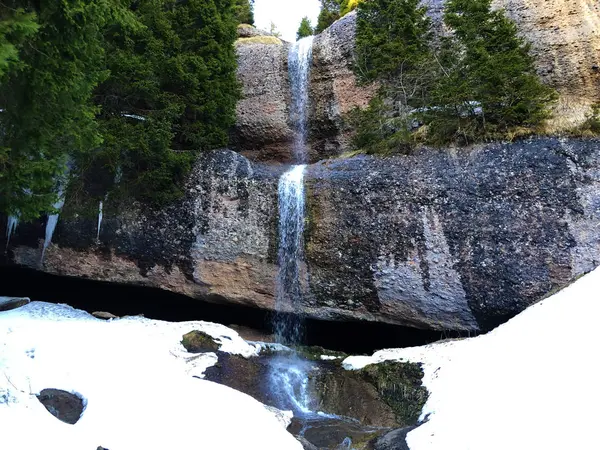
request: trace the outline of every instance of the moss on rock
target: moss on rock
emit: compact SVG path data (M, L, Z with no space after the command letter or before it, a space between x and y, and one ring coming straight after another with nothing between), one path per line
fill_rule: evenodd
M181 342L184 347L188 352L193 353L200 353L215 352L219 350L220 346L211 336L201 331L195 330L184 335Z
M416 424L429 394L426 388L422 385L423 371L419 364L389 361L381 363L369 365L359 371L362 377L376 388L384 402L388 404L395 413L397 422L402 426L407 426Z

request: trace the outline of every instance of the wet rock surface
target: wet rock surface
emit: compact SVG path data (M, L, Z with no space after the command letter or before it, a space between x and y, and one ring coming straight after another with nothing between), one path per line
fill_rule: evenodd
M307 177L307 209L306 258L310 274L312 299L307 300L307 309L317 311L324 317L376 317L381 320L434 329L472 330L489 329L510 318L555 290L565 286L600 264L600 231L597 225L600 214L600 147L597 140L538 139L510 144L492 144L457 152L424 150L412 156L387 158L359 157L324 162L310 167Z
M375 440L371 441L367 447L367 450L410 450L406 441L407 434L416 428L416 425L411 427L408 427L391 431L387 433Z
M85 406L82 398L77 395L62 390L54 389L43 389L37 396L38 399L51 414L61 421L72 425L78 422L84 410Z
M309 290L298 310L310 317L327 320L364 320L437 330L478 331L494 327L600 265L600 141L545 138L506 144L490 144L467 150L423 150L411 156L382 158L362 156L330 160L309 167L305 176L307 211L305 238ZM7 263L24 265L54 274L157 287L209 302L246 305L272 311L275 299L278 206L277 181L283 169L254 164L234 152L222 151L201 155L189 182L184 200L156 212L137 205L106 206L100 245L96 244L96 219L63 215L41 267L39 240L43 238L43 226L34 224L17 228L6 255ZM5 226L6 221L0 219L0 234Z
M201 331L195 330L184 335L181 342L184 348L190 353L200 353L215 352L219 350L220 346L210 335Z
M381 367L374 365L359 371L345 371L338 362L311 359L312 368L308 373L309 395L312 400L311 408L315 413L298 413L288 428L303 444L305 448L329 449L348 448L365 449L379 438L397 427L416 424L421 409L427 398L427 392L421 385L423 373L417 364L384 362ZM277 351L267 351L258 357L246 358L221 352L218 353L218 364L205 370L205 379L222 384L245 393L270 406L279 407L277 393L273 391L271 371L276 359L289 356L287 352ZM314 353L305 347L300 354L308 355ZM314 349L316 355L321 349Z
M13 310L30 303L30 298L4 297L0 297L0 312L5 311Z

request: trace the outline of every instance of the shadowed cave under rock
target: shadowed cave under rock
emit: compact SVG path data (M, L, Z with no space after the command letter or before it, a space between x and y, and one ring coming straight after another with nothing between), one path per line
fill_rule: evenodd
M206 302L156 288L119 284L53 275L26 268L14 266L0 266L0 278L2 282L2 296L30 297L31 300L66 304L89 312L104 311L120 316L141 314L148 318L175 322L201 320L228 325L234 325L255 331L258 336L267 336L273 333L273 312L243 306ZM459 333L431 331L371 322L344 322L324 321L307 318L304 321L303 344L354 354L368 354L381 349L423 345L444 339L462 337Z

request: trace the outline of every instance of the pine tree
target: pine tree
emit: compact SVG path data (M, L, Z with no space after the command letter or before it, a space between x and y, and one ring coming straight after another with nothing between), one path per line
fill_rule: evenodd
M254 25L254 15L253 10L254 4L254 0L235 0L234 11L238 24L245 24Z
M323 31L340 18L340 0L320 0L321 4L321 9L318 18L317 24L314 31L315 34L321 33Z
M196 152L226 146L228 138L228 131L235 121L235 105L240 93L236 77L236 60L234 46L237 20L234 14L233 0L140 0L136 6L136 15L145 27L135 30L116 27L109 34L111 48L106 58L112 75L98 90L96 97L102 108L100 119L105 140L102 150L81 167L103 167L113 175L119 170L124 174L117 188L121 195L160 205L181 195L183 184Z
M34 13L39 19L39 28L36 34L28 38L27 45L20 46L18 70L8 70L0 81L0 104L4 110L0 117L3 132L0 136L0 211L9 214L19 214L25 221L51 210L56 198L56 179L64 174L66 162L77 154L89 152L101 144L102 138L95 119L97 109L92 102L93 89L109 75L104 67L103 31L109 23L115 23L123 18L119 4L102 0L64 0L60 2L30 2L22 0L14 0L2 5L4 22L4 9L26 13L21 17L30 31L33 26L31 22Z
M0 78L18 61L19 47L36 33L39 27L35 13L27 12L21 8L15 10L7 7L0 9Z
M431 39L431 23L426 14L426 8L419 5L421 0L371 0L359 4L357 16L356 49L356 59L355 70L360 79L364 81L370 81L383 77L388 79L396 76L401 72L406 72L419 65L422 60L430 55L429 43Z
M308 17L304 17L301 22L296 36L297 40L313 35L313 29L309 18Z
M444 21L454 32L454 42L445 44L447 55L441 57L443 70L438 85L433 91L433 102L437 106L432 112L433 119L448 126L450 122L455 122L455 133L466 141L493 136L498 133L504 133L512 127L520 126L529 127L538 125L549 116L549 107L557 96L552 89L542 84L535 70L534 61L530 53L530 45L519 36L515 23L508 19L503 10L491 10L491 0L449 0L446 6ZM451 121L439 119L450 114L455 117ZM442 134L447 134L449 130L444 130Z

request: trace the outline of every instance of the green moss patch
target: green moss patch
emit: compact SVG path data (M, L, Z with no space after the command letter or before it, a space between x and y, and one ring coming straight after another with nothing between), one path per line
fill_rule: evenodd
M184 347L188 352L193 353L200 353L215 352L219 350L220 346L211 336L201 331L195 330L184 335L181 342Z
M419 364L388 361L382 363L370 365L359 371L362 377L376 388L385 403L389 405L395 413L398 424L404 426L416 424L429 394L426 388L422 385L423 371Z

